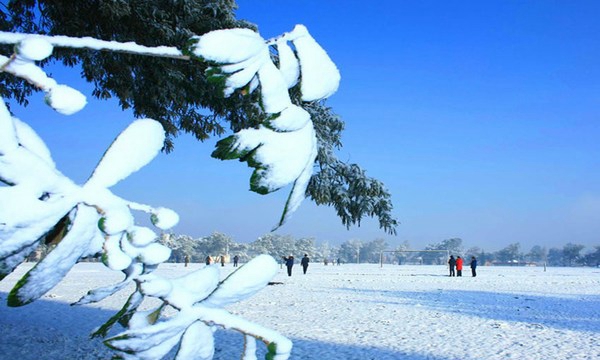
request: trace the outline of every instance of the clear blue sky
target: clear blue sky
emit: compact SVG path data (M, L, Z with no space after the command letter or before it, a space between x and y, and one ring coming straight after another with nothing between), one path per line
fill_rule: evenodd
M537 244L552 247L572 242L590 246L600 245L600 20L600 1L306 1L259 1L239 0L238 16L256 24L265 39L291 30L296 23L304 24L337 64L342 74L340 90L327 101L347 123L339 158L360 164L369 175L384 181L393 196L395 216L401 221L397 236L386 235L371 219L347 232L331 208L317 207L307 200L287 225L277 232L335 244L351 239L371 240L383 237L393 246L408 240L414 249L455 236L463 239L463 244L495 251L517 241L525 252ZM177 138L175 152L158 159L114 188L115 193L128 199L173 208L183 217L175 231L197 237L219 231L233 236L235 241L248 242L269 231L279 218L288 190L264 197L247 191L251 170L238 161L222 162L209 157L215 142L197 143L187 136ZM78 115L67 117L55 115L37 100L27 113L13 109L40 132L49 144L60 170L82 183L112 139L133 117L120 111L114 102L91 104ZM91 94L91 87L77 80L77 71L65 72L56 69L57 79Z

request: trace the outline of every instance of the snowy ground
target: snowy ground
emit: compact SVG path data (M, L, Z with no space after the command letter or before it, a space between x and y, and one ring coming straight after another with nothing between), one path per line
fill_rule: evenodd
M600 269L586 268L547 268L499 267L480 267L478 277L472 278L469 271L461 278L448 278L445 267L430 266L358 265L327 266L312 263L307 275L302 275L300 266L295 266L293 276L288 278L283 268L274 280L283 283L267 287L254 297L228 309L235 313L282 333L295 341L291 359L407 359L411 360L490 359L600 359ZM94 306L70 307L69 303L78 300L87 290L121 280L120 274L108 270L99 264L82 263L77 265L65 281L37 302L22 308L9 308L5 306L7 293L16 281L32 264L24 264L0 284L0 359L110 359L111 353L98 341L88 341L88 334L121 307L130 292L124 291ZM216 359L239 359L242 337L236 333L218 330ZM185 269L182 264L163 264L159 270L163 274L179 274L201 266L196 263ZM233 269L229 265L223 268L223 277Z

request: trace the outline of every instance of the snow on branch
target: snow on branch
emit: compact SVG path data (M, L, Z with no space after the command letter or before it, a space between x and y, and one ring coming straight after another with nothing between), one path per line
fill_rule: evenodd
M0 100L0 181L7 185L0 188L0 280L10 273L42 243L51 245L51 251L16 284L8 296L9 306L21 306L36 300L58 283L80 259L100 254L106 267L125 273L125 279L117 284L91 291L76 304L100 301L135 282L136 288L122 309L96 331L95 335L105 336L110 328L117 323L127 324L128 330L105 341L124 359L158 359L180 344L176 359L212 359L214 352L213 329L218 326L236 330L244 334L246 343L242 359L255 359L256 339L267 345L267 358L284 360L290 356L292 343L280 334L230 314L222 307L247 298L266 286L277 272L277 264L272 257L265 255L257 257L221 281L216 267L205 267L179 278L166 279L153 274L158 265L170 258L171 250L159 242L157 234L150 228L135 225L132 210L150 213L152 223L162 231L175 225L180 218L174 211L125 200L112 193L110 188L153 160L162 147L165 135L162 126L152 119L136 120L120 134L110 146L85 184L79 186L59 172L44 141L25 123L11 116L4 103ZM152 47L86 38L76 38L0 32L0 43L15 44L15 53L9 57L0 55L0 70L24 79L46 93L45 101L58 112L67 115L74 114L86 105L86 97L74 88L59 84L35 64L51 55L54 47L82 48L207 61L213 65L207 72L208 79L222 84L223 96L230 96L234 91L260 92L261 100L259 104L267 115L257 129L244 129L219 142L213 156L222 159L240 159L256 169L250 179L252 191L265 194L293 183L292 189L278 225L282 225L303 200L317 152L315 131L309 114L301 105L293 104L288 91L299 84L303 101L308 102L326 98L337 90L340 76L336 66L303 26L298 24L292 31L272 40L264 40L259 34L247 29L217 30L192 39L190 48L181 50L170 47ZM137 311L145 297L156 297L164 302L151 311ZM166 319L160 315L167 305L177 310L177 315ZM271 51L278 53L278 65L271 58Z
M339 71L327 54L312 37L303 25L297 25L294 30L273 40L264 40L259 34L247 29L217 30L196 38L195 42L187 52L194 57L213 62L217 65L208 72L209 80L222 84L224 96L229 96L235 91L242 88L251 93L260 87L261 100L260 104L267 115L258 129L244 129L229 137L218 142L212 156L221 159L239 159L255 169L250 180L250 190L263 194L275 191L289 184L293 184L281 218L275 228L281 226L298 207L304 198L317 154L317 142L314 128L309 113L300 106L292 103L288 90L300 81L302 100L307 102L326 98L337 90L340 79ZM270 55L273 43L279 55L279 68L275 65ZM296 50L292 50L288 43L292 43Z
M123 43L86 38L74 38L63 36L49 36L0 32L0 43L17 43L16 55L10 59L0 58L3 70L25 78L47 92L47 102L58 111L67 114L73 114L85 105L85 98L73 89L57 84L31 62L47 57L54 46L123 52L145 55L170 57L187 60L191 58L209 62L215 65L207 70L208 79L221 85L225 98L238 89L250 94L260 88L261 100L260 105L268 116L260 121L262 125L257 129L242 130L218 143L212 156L221 159L239 159L255 169L250 180L250 189L261 194L269 193L291 184L292 188L280 220L274 228L281 226L300 205L303 200L317 154L315 131L309 113L299 105L292 104L288 90L299 83L303 101L309 102L327 98L337 91L340 79L339 71L324 49L315 41L304 25L296 25L293 30L273 39L265 40L257 33L249 29L233 29L217 30L190 39L190 47L181 50L171 47L146 47L133 42ZM272 49L278 56L278 66L271 59ZM55 99L71 99L65 105Z
M127 42L123 43L115 41L109 41L101 40L89 37L78 38L65 36L48 36L44 35L0 32L0 43L9 44L18 44L25 40L42 40L55 47L80 48L94 50L104 50L118 52L123 52L144 55L178 58L187 60L190 58L182 54L181 50L174 47L161 46L157 47L149 47L137 44L134 42Z

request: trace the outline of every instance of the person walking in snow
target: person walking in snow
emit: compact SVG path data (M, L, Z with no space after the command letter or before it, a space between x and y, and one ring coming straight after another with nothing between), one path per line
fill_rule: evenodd
M449 276L455 276L455 272L456 260L453 255L451 255L449 261L448 259L449 268L449 272L450 272Z
M238 255L235 255L233 259L233 265L234 267L238 267L239 257Z
M301 263L303 270L303 274L306 274L308 266L309 266L309 258L307 254L304 254L304 256L301 261Z
M287 257L283 257L287 270L288 276L292 277L292 268L294 264L294 257L291 255Z
M472 256L470 264L471 269L472 273L472 277L476 277L477 260L476 259L474 256Z
M463 260L459 255L456 260L456 276L458 277L462 277L463 261Z

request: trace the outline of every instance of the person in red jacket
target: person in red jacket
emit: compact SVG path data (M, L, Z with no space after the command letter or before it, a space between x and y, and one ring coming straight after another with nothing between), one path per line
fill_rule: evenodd
M459 255L456 260L456 267L457 277L461 277L462 276L463 260Z

